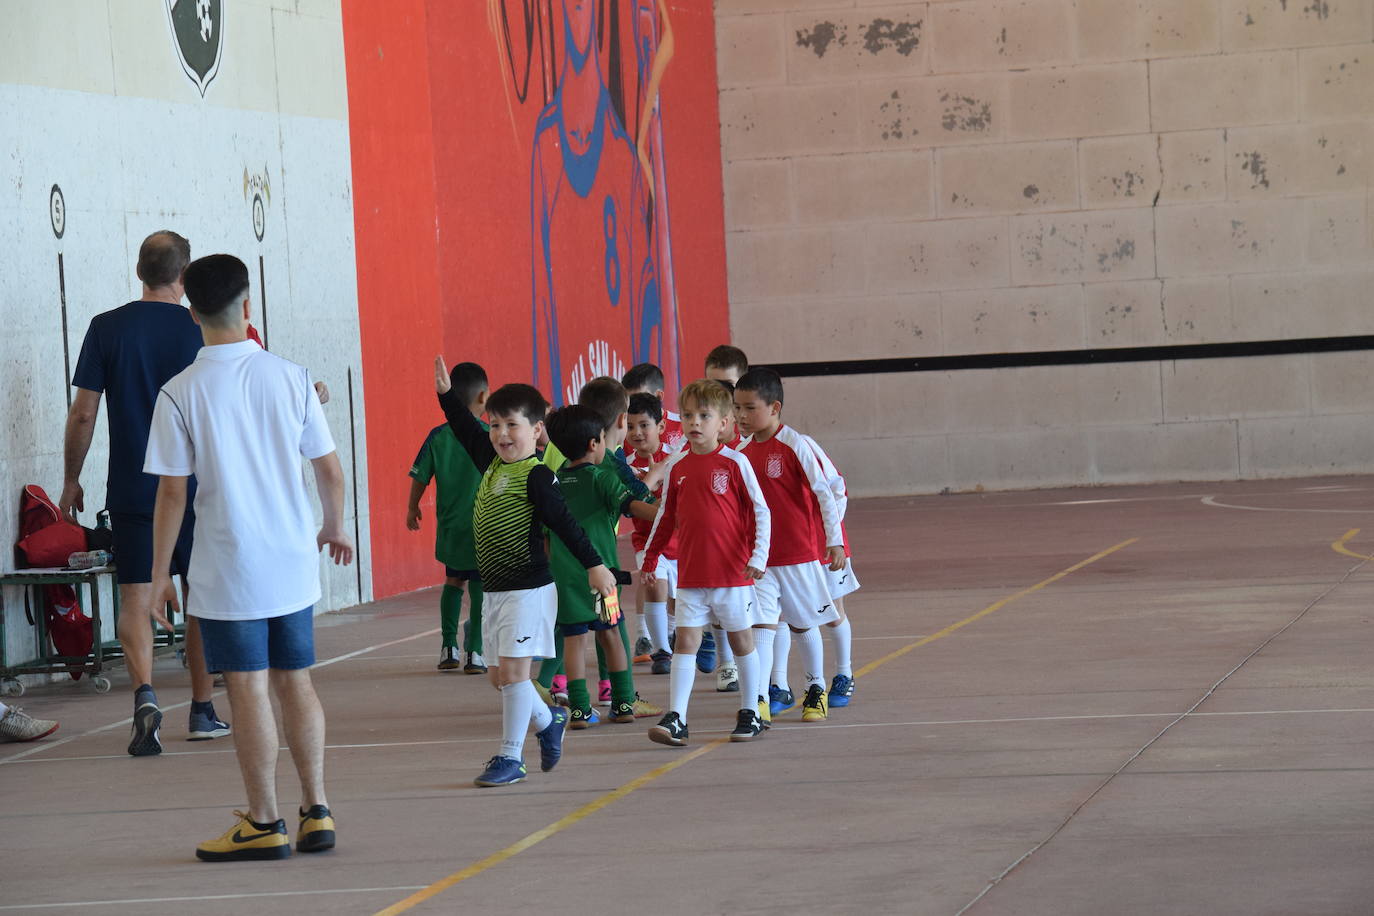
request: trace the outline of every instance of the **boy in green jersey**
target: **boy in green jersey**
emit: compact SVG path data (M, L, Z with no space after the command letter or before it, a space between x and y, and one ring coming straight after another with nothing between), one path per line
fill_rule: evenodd
M435 388L452 431L483 473L473 510L475 554L485 593L485 647L497 660L487 673L502 695L503 735L500 750L474 782L479 786L499 786L521 781L527 776L522 756L525 734L532 724L541 749L541 769L549 771L560 761L567 712L544 705L530 680L531 658L552 656L557 600L546 549L545 528L552 531L586 571L588 589L604 596L615 594L616 580L569 511L552 473L535 453L548 405L542 395L529 385L507 384L493 393L487 401L488 429L484 429L453 389L443 358L435 359Z
M613 572L617 572L616 525L622 515L651 520L656 516L656 507L634 497L617 476L600 466L607 449L602 418L588 406L572 405L552 412L545 423L551 441L568 460L556 474L560 489L573 517L580 523L603 561ZM618 632L619 620L607 621L597 614L598 597L587 588L584 567L563 544L555 541L550 544L550 561L558 596L558 625L564 641L564 659L571 716L570 728L587 728L596 721L585 676L585 635L591 631L604 655L612 692L610 720L619 723L631 723L637 715L655 715L655 708L638 700L626 651Z
M482 475L447 424L431 429L408 474L412 479L406 523L409 530L419 531L422 516L420 501L431 479L436 482L435 517L436 525L435 558L445 566L446 576L440 599L442 647L437 670L448 671L461 667L467 675L487 672L482 656L481 617L483 589L476 562L472 525L473 507ZM489 393L489 382L483 367L466 361L455 365L449 375L451 388L474 417L482 416ZM457 641L464 582L468 582L469 624L464 630L463 663L458 658Z

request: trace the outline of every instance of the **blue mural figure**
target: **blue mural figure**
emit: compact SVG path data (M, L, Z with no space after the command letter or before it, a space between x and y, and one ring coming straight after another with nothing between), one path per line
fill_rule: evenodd
M530 195L533 356L534 381L557 405L574 401L582 384L596 375L620 376L628 366L663 348L663 309L655 247L650 242L654 218L647 170L617 111L601 71L595 0L561 0L564 57L552 98L540 113L533 142Z

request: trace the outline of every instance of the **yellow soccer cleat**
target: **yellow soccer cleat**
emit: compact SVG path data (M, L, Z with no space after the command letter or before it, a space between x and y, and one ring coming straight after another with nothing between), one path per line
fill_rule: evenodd
M768 701L764 697L759 697L758 704L758 714L764 730L771 729L772 718Z
M821 684L812 684L807 691L803 702L802 717L802 722L810 722L825 721L828 717L828 704L825 689Z
M219 838L200 844L196 850L197 857L204 861L239 861L283 859L291 856L291 845L284 820L279 819L273 823L263 825L255 823L244 812L234 811L239 821Z

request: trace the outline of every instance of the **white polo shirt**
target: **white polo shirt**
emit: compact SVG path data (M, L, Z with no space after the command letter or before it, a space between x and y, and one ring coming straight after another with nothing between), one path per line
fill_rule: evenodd
M300 458L316 459L336 450L307 369L266 352L252 340L201 348L193 364L164 384L157 397L143 472L153 475L196 476L194 541L188 574L191 614L215 620L259 619L297 612L317 602L321 595L314 514L305 486Z

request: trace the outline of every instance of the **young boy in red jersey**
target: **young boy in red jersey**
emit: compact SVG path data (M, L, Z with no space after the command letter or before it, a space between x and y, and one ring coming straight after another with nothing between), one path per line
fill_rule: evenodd
M663 402L665 379L661 369L652 363L640 363L628 370L622 378L622 383L632 398L636 394L648 394ZM662 405L663 431L660 437L664 450L668 453L673 453L685 447L686 439L680 417Z
M720 665L717 671L717 691L723 692L739 690L738 674L728 641L724 640L717 629L714 634L708 630L698 655L698 668L704 673L710 673L716 666L716 650L719 646ZM747 355L739 348L723 343L713 348L704 360L704 377L722 383L733 396L734 385L741 375L748 370ZM720 434L719 441L733 449L739 450L741 439L732 414L724 431Z
M654 470L667 463L671 452L660 438L667 422L658 396L646 393L635 393L630 398L627 444L634 450L629 462L658 499L662 499L662 472ZM666 674L670 672L672 654L669 648L668 608L676 593L676 554L674 537L668 544L659 560L657 576L652 589L641 584L640 591L644 596L644 616L650 640L650 654L653 674ZM634 523L631 539L638 568L642 566L645 549L653 522L636 519Z
M731 741L747 741L761 734L762 726L753 692L759 677L759 660L753 644L755 598L753 583L764 575L771 531L769 510L747 458L717 442L732 406L727 389L715 382L703 380L687 385L678 399L689 448L674 455L666 470L663 503L647 543L642 567L646 584L653 586L660 558L676 531L678 560L676 653L671 661L669 710L649 733L650 740L670 746L682 746L688 743L687 710L695 674L693 666L703 627L712 621L720 625L733 644L742 682L750 687L740 691L741 703Z
M803 706L803 721L823 721L828 713L823 661L823 643L817 626L838 621L825 569L817 559L817 543L824 542L828 566L835 571L844 567L844 552L839 513L829 482L815 454L813 444L782 421L783 385L777 372L759 367L743 374L734 393L736 422L749 439L741 449L755 472L775 523L766 573L756 587L761 607L755 626L768 631L782 621L801 640L807 688ZM767 675L748 685L762 709L767 692L768 680ZM771 659L772 632L764 632L758 642L770 645L763 653Z

